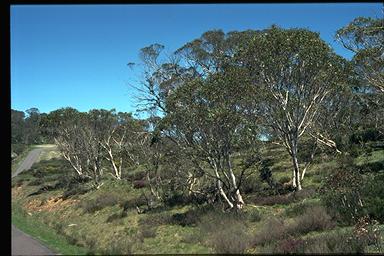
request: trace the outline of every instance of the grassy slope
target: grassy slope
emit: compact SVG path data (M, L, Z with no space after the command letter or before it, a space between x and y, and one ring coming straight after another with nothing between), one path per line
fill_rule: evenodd
M70 244L65 236L58 234L55 229L44 223L39 219L29 212L26 212L21 206L19 202L13 195L12 198L17 200L12 200L12 216L11 214L12 224L14 225L19 229L37 239L43 244L54 251L58 252L65 255L85 255L88 251L84 248ZM21 154L18 157L12 165L12 172L17 169L17 167L31 150L40 146L35 144L34 146L30 146ZM41 155L40 159L49 159L50 154L50 150L46 150ZM43 144L43 148L45 147Z
M144 234L145 228L143 224L158 220L176 213L183 213L191 209L191 206L177 206L165 209L157 213L149 214L138 214L134 208L128 210L127 216L108 223L108 218L123 211L119 203L131 199L138 198L146 189L133 189L131 184L126 182L107 179L104 185L99 190L86 193L64 201L53 201L63 194L64 189L58 189L29 197L25 196L30 193L36 191L39 186L27 185L36 178L29 174L25 173L18 179L24 179L22 186L13 186L13 204L17 210L14 218L21 218L20 216L30 216L19 212L31 212L33 219L33 223L43 223L51 228L56 230L72 244L88 248L91 252L106 253L122 252L145 253L211 253L215 251L202 239L196 239L201 236L198 226L183 226L167 223L153 224L154 230L148 234ZM287 223L291 222L293 218L288 213L299 207L301 202L286 204L277 204L270 206L258 206L249 201L244 211L248 212L258 210L261 214L261 221L247 223L247 232L253 234L262 228L265 220L269 219L272 215L277 216L282 216ZM336 167L336 161L326 161L312 165L303 183L304 187L317 187L326 173ZM283 177L289 177L289 159L282 148L275 147L265 152L276 159L272 167L274 177L277 181ZM90 213L84 212L84 203L112 194L117 202L100 210ZM373 152L372 157L367 161L384 161L384 150ZM317 236L331 231L312 232L303 236ZM305 203L318 203L318 198L305 199ZM260 252L262 248L255 246L247 252ZM58 161L47 156L42 156L42 160ZM48 174L58 171L54 168L50 168ZM361 157L355 159L359 163L364 161ZM57 250L64 253L62 249Z

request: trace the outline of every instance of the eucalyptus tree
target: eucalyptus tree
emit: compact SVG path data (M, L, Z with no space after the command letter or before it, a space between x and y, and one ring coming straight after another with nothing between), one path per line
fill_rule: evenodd
M319 34L303 29L283 29L273 26L255 36L248 46L241 51L239 63L248 68L253 84L257 89L258 97L263 97L258 106L258 112L262 113L265 124L271 128L284 145L291 157L293 165L292 176L292 186L301 191L300 169L298 158L298 145L302 136L315 127L320 107L333 90L345 80L344 71L345 61L334 53L330 47L320 38ZM325 140L318 133L317 136L321 140Z
M236 175L233 164L233 157L236 148L245 147L256 140L245 136L244 130L248 129L246 117L247 104L248 102L243 92L251 90L247 85L251 84L243 79L247 79L237 67L230 67L223 72L211 74L206 80L196 79L176 89L167 101L168 114L163 119L163 133L174 141L194 162L199 171L203 173L205 177L213 181L218 192L229 209L241 209L244 204L240 189L242 177L247 168L242 169L241 175Z
M27 115L24 122L24 143L27 144L36 144L41 143L41 139L39 127L40 126L41 116L39 109L35 108L31 108L26 110Z
M88 167L89 161L83 149L86 143L86 137L82 130L85 124L85 114L73 108L63 108L50 112L43 120L42 126L50 137L54 138L55 143L64 158L70 165L79 177L85 177L92 178L88 173Z
M23 138L25 130L25 114L23 111L19 111L12 109L11 110L11 143L14 144L19 144L23 143Z
M102 128L103 133L98 140L101 146L104 150L104 157L110 164L112 168L112 176L119 180L122 179L123 170L129 167L139 164L139 150L136 148L140 146L140 139L144 132L143 128L139 121L133 120L131 113L127 113L121 112L117 113L113 110L109 111L103 111L99 113L105 115L104 121L104 128Z
M355 72L364 83L373 87L383 94L384 90L384 18L357 17L347 25L336 32L336 39L347 49L351 51L355 54L352 60L355 66Z
M383 102L384 84L384 18L358 17L342 28L337 31L335 37L344 47L354 53L352 60L356 76L360 83L356 87L355 91L358 107L359 105L363 115L365 119L361 120L359 130L373 128L383 136L384 134L383 116L384 110Z
M251 134L244 132L246 124L246 113L250 108L244 106L249 103L242 94L250 83L244 80L246 77L238 66L234 65L232 59L235 54L255 32L253 31L223 33L220 29L204 33L201 37L186 44L177 50L165 61L161 62L159 57L164 47L156 44L143 48L140 54L144 64L144 77L142 90L145 96L141 100L149 111L156 110L162 114L155 126L157 127L158 137L173 141L176 147L191 159L199 172L187 172L188 175L179 175L187 178L191 192L202 192L192 188L198 181L209 177L213 182L229 208L241 208L244 203L239 189L243 175L242 172L238 181L232 165L232 159L235 149L241 148L240 140L249 141L250 137L240 135ZM206 165L202 166L202 161L205 161ZM196 173L205 173L202 176Z

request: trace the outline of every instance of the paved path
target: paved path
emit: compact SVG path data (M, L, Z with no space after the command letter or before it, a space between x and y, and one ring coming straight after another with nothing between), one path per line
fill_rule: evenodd
M12 255L54 255L56 254L36 240L18 229L12 224ZM36 162L42 150L38 148L31 151L20 165L12 176L12 178L16 176L23 171L30 169L34 162Z

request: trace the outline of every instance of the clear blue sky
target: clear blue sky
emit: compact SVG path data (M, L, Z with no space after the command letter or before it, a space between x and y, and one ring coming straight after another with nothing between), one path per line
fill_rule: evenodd
M29 108L36 107L42 112L47 113L61 107L71 106L81 111L87 111L93 108L116 109L120 111L135 112L135 104L132 98L133 92L127 84L136 82L137 78L127 66L127 62L137 62L139 49L155 42L165 45L168 51L173 51L185 43L197 38L204 32L211 29L221 29L225 32L250 29L263 29L275 24L285 28L296 27L304 27L320 33L321 37L335 48L337 53L349 59L352 55L335 42L333 36L336 30L345 25L358 16L382 17L382 3L369 3L339 4L329 3L327 4L221 4L199 5L188 4L170 5L21 5L11 6L11 108L24 111Z

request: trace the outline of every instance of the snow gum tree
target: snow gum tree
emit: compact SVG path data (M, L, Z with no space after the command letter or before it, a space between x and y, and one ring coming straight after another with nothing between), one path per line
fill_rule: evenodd
M298 145L301 137L314 127L319 113L319 108L330 94L344 78L344 69L345 61L334 53L330 47L320 38L319 34L303 29L290 29L286 30L273 26L271 28L263 31L255 36L248 46L241 51L239 62L249 70L253 85L257 88L257 94L254 98L261 97L258 106L258 113L261 113L265 124L270 127L284 145L291 157L293 166L292 175L292 185L297 190L301 190L300 167L298 160ZM324 141L325 137L320 139Z

